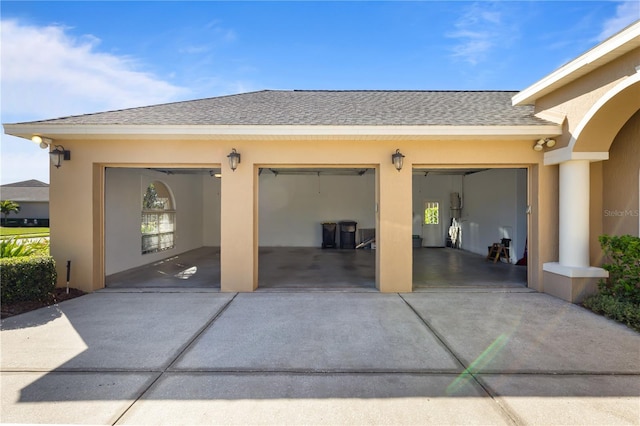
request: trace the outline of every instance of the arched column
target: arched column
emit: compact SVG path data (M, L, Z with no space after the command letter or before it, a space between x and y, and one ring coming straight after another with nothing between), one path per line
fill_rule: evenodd
M589 267L589 231L590 171L590 164L588 160L572 160L559 164L559 190L560 194L559 205L559 264L568 267Z
M608 153L570 153L565 152L561 157L557 152L550 152L545 157L545 165L559 164L559 262L548 262L543 265L543 291L571 302L580 302L585 296L595 293L599 279L609 276L607 272L601 268L590 266L589 255L590 251L590 162L606 159ZM565 161L553 161L562 157Z

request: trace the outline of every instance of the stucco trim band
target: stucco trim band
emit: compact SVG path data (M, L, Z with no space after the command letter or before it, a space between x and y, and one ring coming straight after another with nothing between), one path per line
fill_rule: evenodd
M587 160L592 162L609 160L609 152L573 152L570 147L565 147L544 153L544 166L554 165L573 160Z

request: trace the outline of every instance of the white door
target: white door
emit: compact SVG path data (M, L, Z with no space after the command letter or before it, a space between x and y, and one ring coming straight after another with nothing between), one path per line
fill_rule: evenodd
M441 203L437 201L429 200L424 203L423 219L422 228L423 246L428 247L444 247L444 238L441 209Z

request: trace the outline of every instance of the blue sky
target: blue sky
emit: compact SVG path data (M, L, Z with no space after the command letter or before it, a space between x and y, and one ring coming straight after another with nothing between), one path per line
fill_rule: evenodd
M522 90L640 17L640 1L502 1L320 2L297 1L285 2L182 2L1 1L1 122L10 123L265 89ZM28 141L2 135L0 184L30 179L49 181L47 153Z

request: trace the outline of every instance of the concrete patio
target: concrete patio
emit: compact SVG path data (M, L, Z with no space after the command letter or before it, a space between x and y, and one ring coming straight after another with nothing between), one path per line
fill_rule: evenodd
M50 307L3 320L1 335L1 421L5 423L183 424L638 424L640 417L640 336L626 327L558 299L521 288L430 289L410 294L382 294L365 290L223 293L215 289L107 289Z

